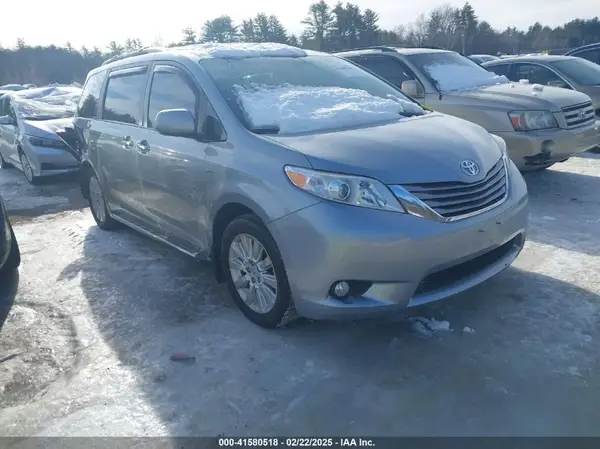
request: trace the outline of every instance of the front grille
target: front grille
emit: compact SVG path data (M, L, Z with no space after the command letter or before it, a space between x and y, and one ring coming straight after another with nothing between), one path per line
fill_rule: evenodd
M421 281L415 293L415 296L421 295L445 288L455 283L460 282L476 275L488 267L500 261L516 247L523 244L523 236L519 235L503 245L472 259L462 263L430 274Z
M587 125L595 122L596 118L596 113L591 101L588 102L563 108L562 109L565 119L567 128L569 129Z
M507 192L507 176L503 159L501 158L486 175L483 180L471 183L457 182L447 182L403 185L403 187L442 217L453 218L471 214L501 203L505 199Z

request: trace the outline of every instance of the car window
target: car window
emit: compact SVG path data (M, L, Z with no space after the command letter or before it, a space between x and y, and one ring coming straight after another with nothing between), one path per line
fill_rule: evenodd
M508 72L509 66L509 64L499 64L501 65L488 66L484 67L488 70L493 72L498 75L503 75L514 81L519 81L512 78L515 78L510 76L509 76Z
M16 115L15 110L9 99L7 99L8 106L7 115L11 117L16 121Z
M592 49L584 51L574 54L571 56L575 56L588 60L597 64L600 64L600 49Z
M132 74L126 74L110 77L107 88L104 104L102 119L107 120L116 121L131 124L141 124L141 106L144 97L146 82L146 73L141 73L137 72Z
M600 65L593 63L592 62L582 58L568 58L570 59L558 60L549 64L563 74L575 81L575 82L584 86L600 86Z
M361 56L348 58L360 65L375 73L394 85L400 87L403 81L414 80L415 76L399 61L394 58L387 56L372 56Z
M530 83L534 83L544 85L548 85L554 83L564 83L564 80L558 76L552 71L545 67L535 64L519 63L513 65L512 73L515 81L522 79L528 79Z
M168 109L178 109L182 108L190 111L196 121L197 117L197 97L195 92L183 75L169 71L158 71L154 73L151 87L148 111L148 127L152 128L157 114L161 111Z
M97 114L100 95L104 78L104 72L100 73L97 73L89 77L83 89L78 108L77 113L79 117L90 118L95 118Z

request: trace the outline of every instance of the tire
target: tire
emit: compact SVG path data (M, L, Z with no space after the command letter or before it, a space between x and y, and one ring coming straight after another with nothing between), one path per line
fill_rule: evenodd
M276 244L270 233L257 217L253 215L242 215L231 222L224 231L221 242L221 252L220 257L223 274L229 290L235 302L247 318L256 324L265 328L274 328L283 326L298 318L295 309L284 264ZM244 273L243 269L235 270L245 263L248 270L245 275L237 279L246 278L248 286L255 280L256 289L248 287L247 303L243 298L235 284L234 275ZM248 258L234 256L241 254L235 250L249 242L258 242L262 248L258 257L254 256L254 263ZM263 305L269 303L270 307L260 307L259 303ZM276 291L271 287L276 284ZM234 261L238 264L232 266ZM270 290L270 295L266 294Z
M4 159L1 153L0 154L0 169L8 169L13 167L12 164L11 164Z
M19 151L19 157L21 164L22 170L28 182L33 185L37 185L40 184L41 178L34 175L29 158L23 151Z
M92 171L88 179L89 193L89 201L90 207L93 217L99 228L106 230L112 230L117 228L119 224L116 220L113 219L108 208L101 186L96 175Z
M11 247L9 255L2 269L5 270L11 270L15 269L19 267L21 263L21 258L20 251L16 237L11 226L10 230L11 234Z

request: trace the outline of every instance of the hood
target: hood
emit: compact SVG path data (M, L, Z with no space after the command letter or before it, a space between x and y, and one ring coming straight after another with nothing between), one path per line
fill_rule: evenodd
M59 139L57 132L69 126L73 126L73 118L61 118L59 119L45 120L41 121L35 120L23 120L23 134L30 135L41 138Z
M436 113L404 119L397 122L373 127L302 136L263 136L303 153L315 169L371 177L388 184L428 183L433 182L473 182L483 178L488 171L496 164L501 156L501 151L489 133L479 126L461 119ZM468 159L474 161L481 167L478 176L470 177L460 171L460 163Z
M465 105L480 106L488 104L495 109L500 108L508 110L506 111L519 109L530 110L549 110L553 112L560 112L561 108L578 104L583 103L589 100L588 96L583 93L561 88L546 86L542 86L542 91L535 91L532 84L507 83L494 85L464 91L447 93L443 96L451 96L455 99L465 99Z

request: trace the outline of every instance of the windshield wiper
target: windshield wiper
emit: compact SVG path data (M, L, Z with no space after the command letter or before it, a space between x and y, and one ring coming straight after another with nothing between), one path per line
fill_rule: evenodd
M278 134L280 130L280 126L272 125L274 126L255 127L250 129L250 131L256 134Z

